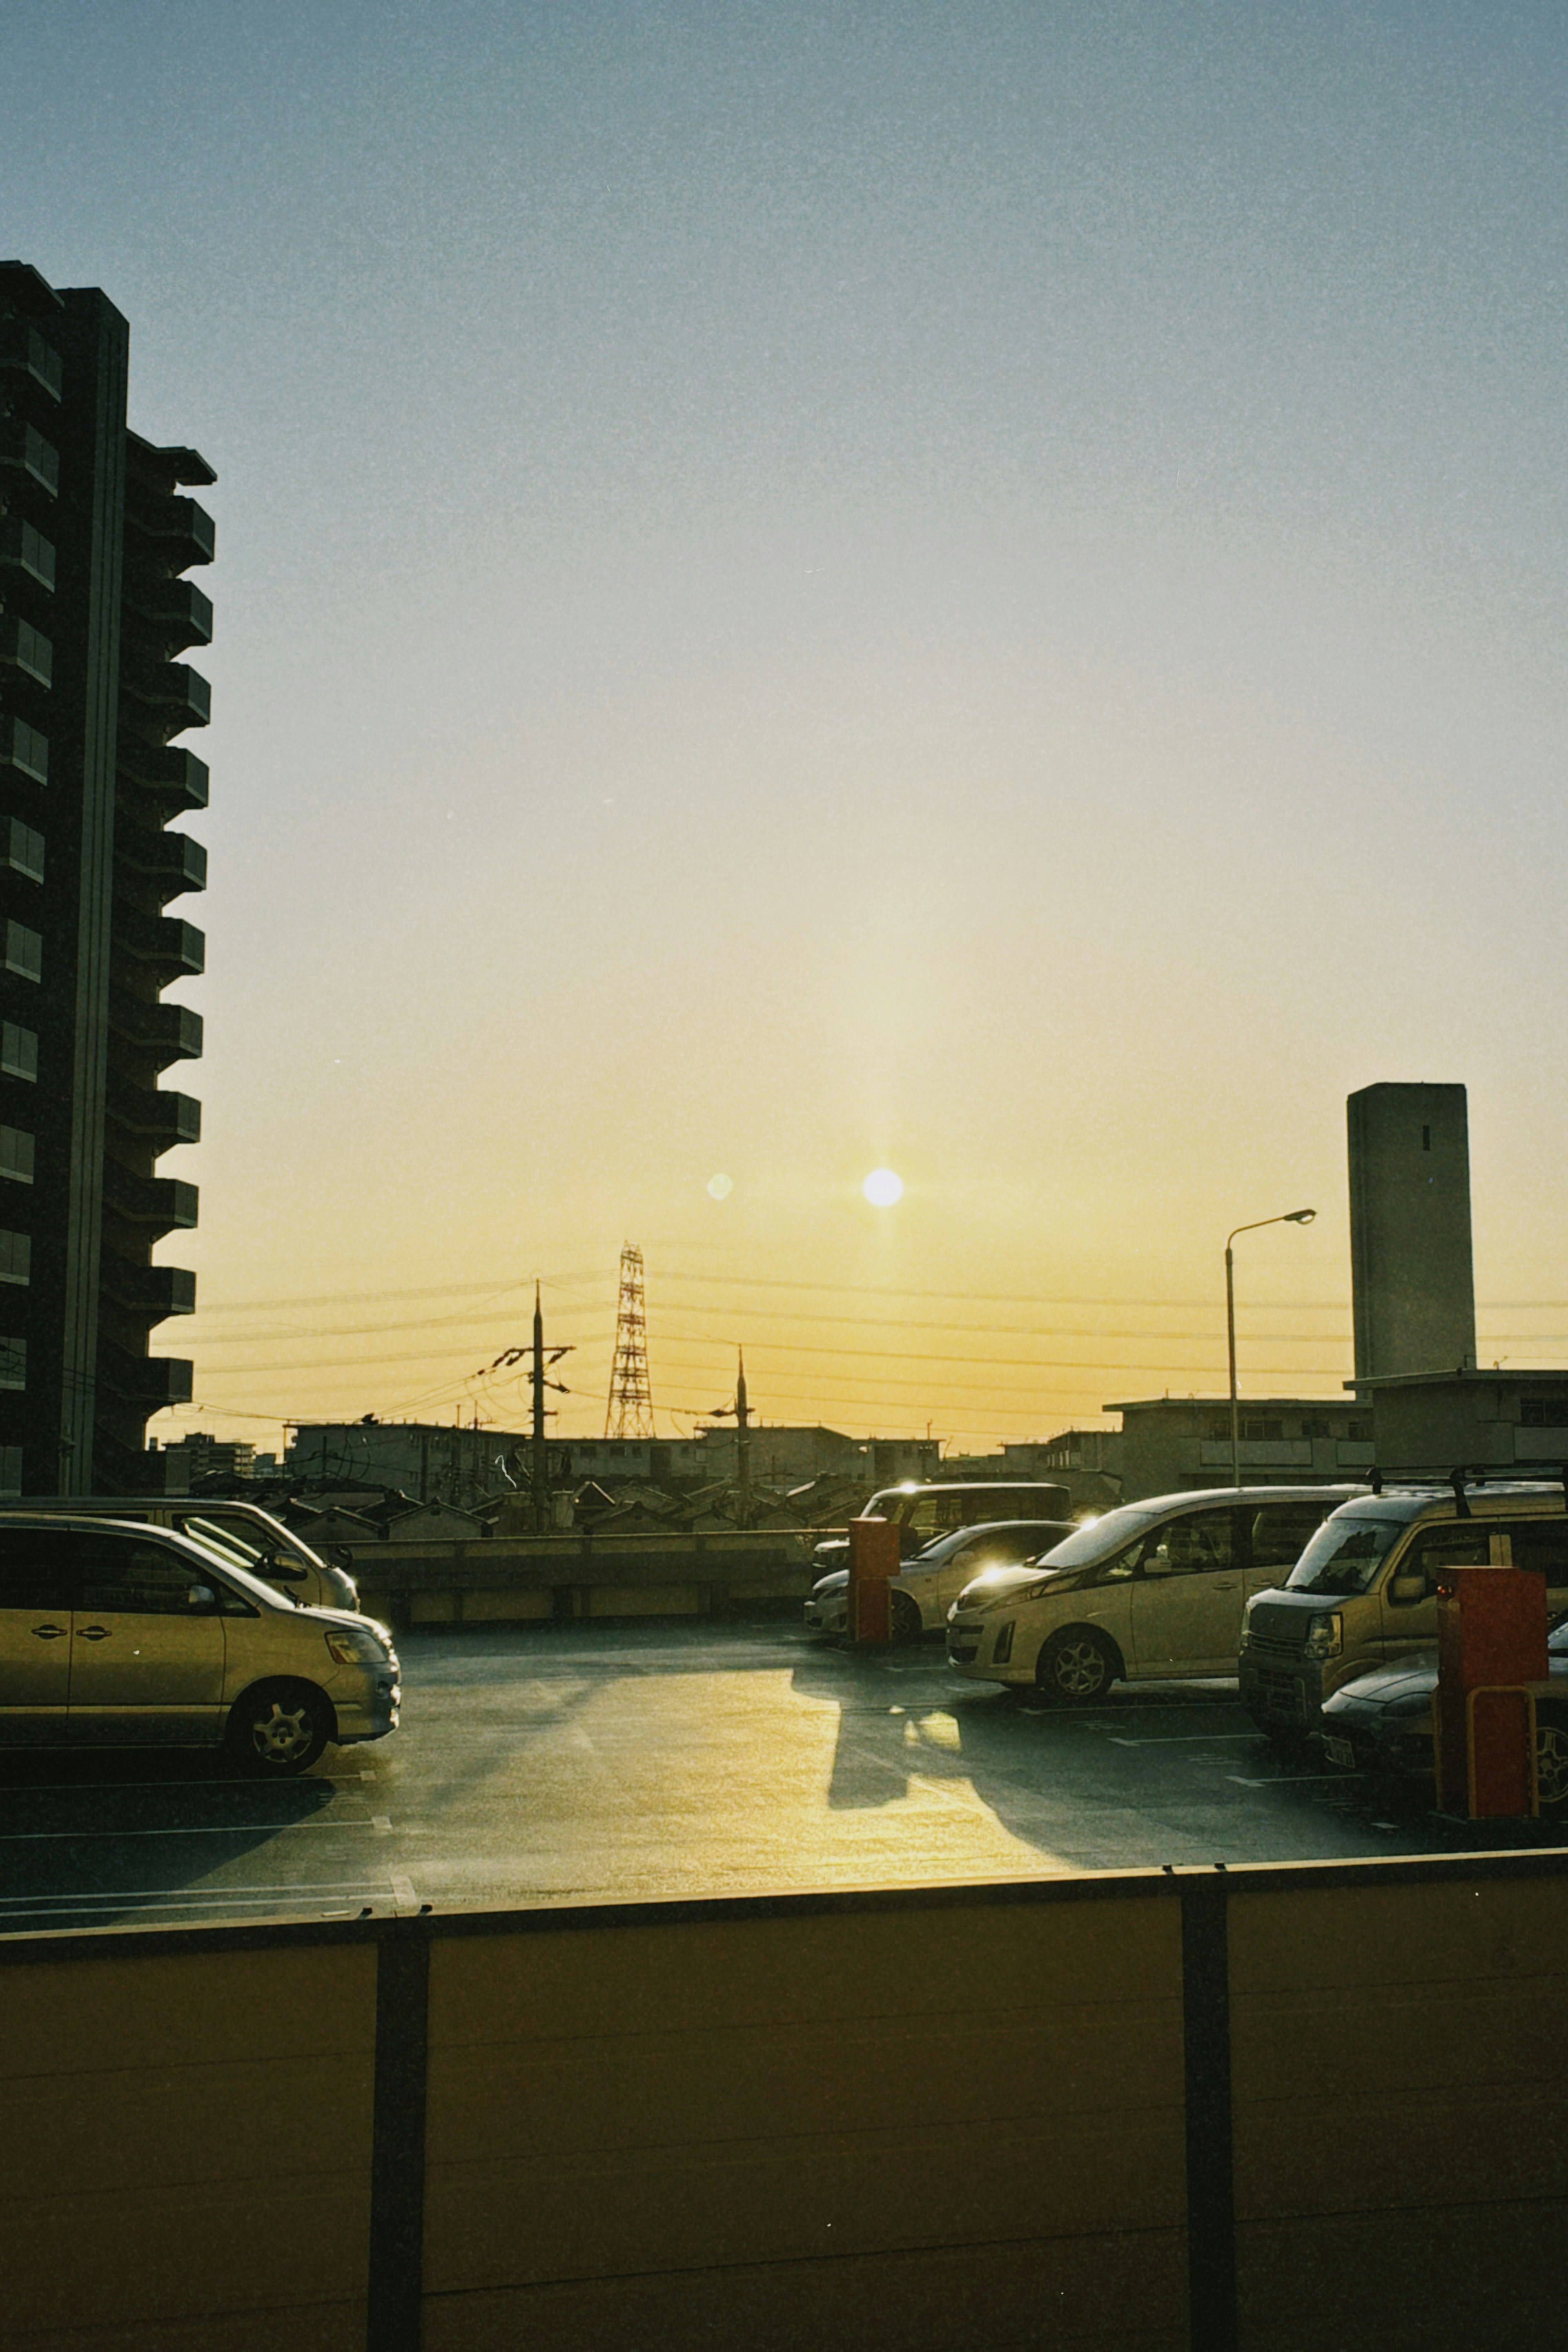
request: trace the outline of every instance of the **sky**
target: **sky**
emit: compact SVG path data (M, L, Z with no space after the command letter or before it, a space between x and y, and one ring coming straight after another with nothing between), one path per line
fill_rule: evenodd
M209 892L176 908L207 931L206 1059L169 1076L203 1098L204 1139L160 1163L202 1186L201 1227L158 1252L199 1272L199 1313L153 1339L196 1362L194 1405L153 1423L277 1441L281 1420L377 1414L521 1423L517 1381L475 1375L526 1333L535 1277L566 1360L562 1433L603 1428L620 1244L645 1249L654 1402L662 1431L728 1400L738 1344L762 1415L985 1447L1098 1418L1108 1398L1224 1388L1223 1243L1230 1227L1310 1202L1319 1216L1238 1244L1242 1389L1333 1395L1351 1369L1343 1097L1377 1079L1468 1085L1482 1361L1568 1361L1564 969L1564 252L1568 17L1537 0L1005 0L531 5L510 0L13 0L0 19L0 245L58 285L100 284L132 322L132 423L216 466L214 684ZM870 1207L861 1180L887 1165L905 1181L897 1207Z

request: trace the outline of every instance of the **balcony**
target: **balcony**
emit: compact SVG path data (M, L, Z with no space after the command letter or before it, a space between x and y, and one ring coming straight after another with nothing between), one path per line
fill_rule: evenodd
M114 1303L133 1313L146 1315L156 1320L194 1312L196 1302L196 1277L194 1272L173 1266L133 1264L112 1251L103 1252L100 1279L102 1290Z
M205 810L208 804L209 771L205 763L186 749L175 747L153 747L122 740L120 751L120 774L169 815Z
M18 518L0 515L0 577L8 574L26 579L51 593L55 589L57 566L55 547L29 523Z
M63 368L60 357L37 331L16 319L0 323L0 371L26 377L58 404L63 392Z
M37 784L47 785L49 772L48 739L19 718L0 717L0 770L19 775Z
M14 415L0 419L0 467L31 480L53 499L58 494L58 452L41 434L21 418Z
M149 917L117 906L114 925L114 944L132 959L153 971L161 988L177 977L199 975L205 969L205 935L194 926L172 917Z
M177 1060L200 1058L203 1048L203 1017L189 1007L174 1003L153 1003L114 992L110 997L110 1020L112 1030L162 1068Z
M141 499L127 514L128 530L166 573L172 575L195 565L211 563L216 552L216 525L213 519L196 501L185 498L171 497Z
M100 1382L114 1395L152 1412L192 1401L194 1367L190 1360L160 1357L140 1357L107 1342L100 1342L98 1365Z
M201 1106L198 1100L175 1091L138 1087L126 1080L111 1078L108 1088L107 1108L109 1118L126 1133L153 1144L155 1152L199 1141L201 1131Z
M1311 1469L1313 1457L1312 1441L1303 1439L1241 1439L1239 1446L1239 1460L1242 1469L1287 1468ZM1203 1468L1228 1468L1232 1462L1229 1439L1203 1440L1200 1444L1200 1464Z
M19 615L0 614L0 663L17 670L46 688L52 686L52 642Z
M129 617L140 625L163 646L165 657L192 646L207 646L212 642L214 618L212 603L195 585L188 581L159 577L142 581L127 581L124 599Z
M159 831L125 824L117 831L116 849L119 861L131 871L153 880L158 887L163 903L185 893L199 892L205 888L208 856L204 845L182 833Z
M194 1228L198 1221L198 1187L178 1179L137 1176L110 1159L105 1161L104 1180L105 1198L109 1207L125 1222L152 1229L153 1234Z
M121 672L121 693L152 716L162 735L172 735L192 727L204 727L211 722L211 687L205 677L186 665L161 662L142 666L132 662Z

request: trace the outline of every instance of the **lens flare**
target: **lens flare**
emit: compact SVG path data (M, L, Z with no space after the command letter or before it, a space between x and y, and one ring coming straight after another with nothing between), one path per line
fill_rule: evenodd
M903 1196L904 1187L901 1178L890 1169L883 1168L872 1171L864 1181L861 1191L868 1202L877 1207L889 1207L897 1203Z
M718 1173L710 1178L706 1188L710 1195L716 1201L727 1200L733 1189L732 1180L728 1174Z

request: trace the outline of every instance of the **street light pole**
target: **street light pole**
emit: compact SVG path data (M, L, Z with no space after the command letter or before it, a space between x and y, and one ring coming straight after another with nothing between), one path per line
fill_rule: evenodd
M1226 1238L1225 1255L1230 1431L1233 1486L1240 1488L1239 1417L1236 1343L1233 1243L1239 1234L1282 1223L1304 1225L1315 1220L1315 1209L1306 1208L1235 1228Z

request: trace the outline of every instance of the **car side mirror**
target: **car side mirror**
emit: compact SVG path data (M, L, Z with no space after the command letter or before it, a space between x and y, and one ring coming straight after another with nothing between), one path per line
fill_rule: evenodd
M1394 1605L1403 1606L1414 1605L1427 1597L1427 1583L1424 1573L1396 1575L1392 1580L1390 1588L1390 1600Z
M209 1609L216 1606L216 1596L211 1588L202 1584L196 1584L190 1587L186 1595L186 1605L192 1609Z
M1142 1564L1143 1574L1147 1577L1163 1577L1173 1573L1173 1564L1167 1552L1162 1548L1147 1555Z

